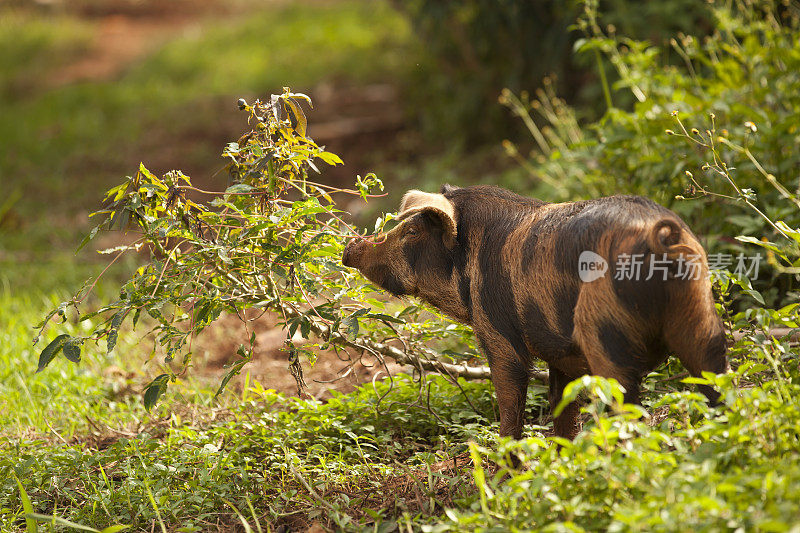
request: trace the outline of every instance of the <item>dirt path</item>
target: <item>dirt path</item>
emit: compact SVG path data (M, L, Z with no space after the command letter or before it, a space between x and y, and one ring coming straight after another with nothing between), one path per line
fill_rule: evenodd
M87 53L51 72L48 82L49 87L53 88L81 81L104 81L112 79L129 66L169 40L187 32L197 31L202 23L211 16L229 18L236 14L236 4L228 4L215 0L171 0L167 2L155 0L132 1L118 0L101 1L84 0L76 2L49 2L50 8L73 15L93 23L97 26L93 41Z
M51 88L83 81L100 81L112 79L128 66L158 47L176 33L189 30L198 24L194 19L172 17L168 19L134 18L123 15L108 15L99 20L97 31L89 53L75 61L53 71L48 81Z

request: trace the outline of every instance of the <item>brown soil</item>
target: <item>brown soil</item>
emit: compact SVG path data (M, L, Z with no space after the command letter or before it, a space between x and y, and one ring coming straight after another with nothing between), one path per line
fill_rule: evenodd
M48 83L50 88L81 81L98 81L111 79L128 66L172 38L199 26L200 22L210 16L231 16L234 12L230 6L218 0L171 0L167 2L156 0L80 0L73 2L51 0L39 3L48 9L65 12L96 23L98 27L93 42L86 54L50 73Z
M285 347L287 333L278 324L279 316L266 315L257 321L247 324L250 331L256 333L256 346L253 359L236 378L232 379L228 387L235 391L241 391L244 385L245 377L249 371L251 381L256 380L264 387L291 395L300 395L307 398L328 399L333 391L344 393L350 392L360 385L386 376L387 372L396 373L406 368L386 360L386 367L373 357L354 353L327 351L318 352L316 362L312 365L304 356L300 358L305 385L300 391L297 382L289 370L289 355ZM193 341L194 362L198 365L192 370L193 375L220 381L227 371L226 365L239 359L235 352L239 345L249 345L249 334L241 320L234 316L226 316L217 321L202 335ZM297 347L307 342L296 334L293 342Z

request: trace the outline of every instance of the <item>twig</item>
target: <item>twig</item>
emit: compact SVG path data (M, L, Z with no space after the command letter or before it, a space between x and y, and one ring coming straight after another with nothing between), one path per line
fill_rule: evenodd
M368 339L350 340L337 331L331 331L330 327L324 324L320 324L318 320L311 316L306 316L311 330L320 337L336 344L348 346L357 350L365 350L388 357L403 365L412 365L424 370L447 374L471 380L492 378L489 366L470 366L465 364L444 362L436 359L416 357L393 346ZM285 317L296 318L303 316L299 311L281 302L280 307ZM531 373L531 379L547 384L549 373L536 371Z

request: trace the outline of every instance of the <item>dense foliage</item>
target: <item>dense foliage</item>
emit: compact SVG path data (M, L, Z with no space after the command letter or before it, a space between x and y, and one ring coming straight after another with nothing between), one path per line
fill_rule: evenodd
M527 175L540 184L536 192L548 198L572 199L623 193L646 195L680 212L696 232L706 238L711 252L742 253L742 249L730 238L740 234L771 240L787 236L766 220L782 220L791 226L800 222L797 199L800 131L796 122L800 106L800 7L796 2L776 3L745 0L713 8L715 33L707 37L680 34L670 41L671 50L602 30L595 8L590 1L578 24L588 37L577 44L579 52L602 52L615 67L619 80L608 91L610 107L601 120L579 128L575 113L547 86L534 98L505 91L501 100L525 121L538 147L529 159L510 143L505 143L509 152L523 163ZM774 264L763 269L759 286L773 303L785 302L796 288L790 276L780 275L785 271ZM612 105L627 95L636 102L629 111ZM757 205L761 214L751 209Z
M591 1L577 24L587 36L576 44L578 54L601 51L614 66L619 79L609 91L610 106L603 118L582 128L576 124L574 111L551 91L540 91L534 99L505 92L502 101L525 120L539 148L528 166L535 178L550 179L546 195L566 199L624 193L645 194L686 214L701 235L764 230L764 222L730 211L730 203L714 196L695 202L676 202L675 197L696 189L685 173L688 169L702 185L719 192L734 192L704 165L707 155L700 144L690 151L680 139L664 138L677 130L673 116L691 117L691 133L695 136L711 131L718 137L741 147L721 153L726 166L736 169L740 188L749 190L763 202L768 215L784 219L792 208L776 200L785 196L770 183L776 181L796 191L796 170L800 161L796 145L800 134L795 120L800 110L800 7L794 2L778 3L744 0L712 9L715 31L711 36L680 35L670 40L670 50L651 42L633 40L630 36L605 32ZM629 111L613 105L630 94L636 101Z
M559 81L559 92L569 100L578 104L587 115L597 116L595 101L601 98L600 87L589 66L595 64L596 57L587 59L572 53L573 46L581 34L572 27L583 6L580 1L472 0L447 1L435 0L393 1L395 6L411 20L415 32L429 52L428 62L408 89L410 97L423 112L419 114L423 129L433 138L445 139L452 144L493 141L517 128L496 104L501 88L507 88L515 92L539 87L546 76L555 75ZM707 4L691 0L673 0L669 2L642 2L627 0L608 0L601 3L609 24L622 34L632 38L649 39L660 46L662 40L679 31L705 31L709 18Z
M585 379L580 384L590 390L594 401L587 409L596 423L573 442L563 442L560 449L540 437L506 443L495 450L473 445L471 450L478 493L469 509L447 512L448 523L435 526L430 531L475 529L494 531L534 528L558 531L718 531L729 530L796 531L800 480L797 419L800 414L796 361L789 378L785 370L760 387L742 386L767 366L750 362L734 375L708 379L724 391L726 408L722 412L709 410L703 398L695 393L671 393L652 405L653 417L632 406L619 407L622 396L618 386L600 379ZM508 452L518 453L529 468L522 471L503 467L493 474L485 466L490 460L503 465ZM620 414L607 417L608 408L615 406Z
M708 379L723 391L725 410L709 410L703 396L686 390L677 382L665 382L663 375L648 381L647 407L652 415L635 406L620 407L621 392L617 384L593 377L574 383L570 395L584 391L590 399L585 431L573 442L546 439L540 426L531 427L522 442L497 441L491 388L488 384L461 383L471 402L445 379L430 379L430 403L436 415L416 404L418 386L409 376L397 376L391 401L380 402L389 385L386 381L325 403L283 397L256 385L246 390L235 406L216 415L223 420L198 424L177 415L134 436L124 436L95 451L81 443L70 445L20 442L0 459L0 509L22 509L23 493L37 512L99 527L122 522L137 530L160 524L191 531L244 523L253 529L286 525L297 529L316 521L334 529L359 530L366 526L387 532L399 527L435 531L582 530L707 531L747 529L790 531L797 526L800 444L797 362L772 358L777 349L740 367L735 374ZM522 469L508 466L510 453L522 459ZM528 402L542 406L544 399L540 393ZM778 364L778 375L769 369Z

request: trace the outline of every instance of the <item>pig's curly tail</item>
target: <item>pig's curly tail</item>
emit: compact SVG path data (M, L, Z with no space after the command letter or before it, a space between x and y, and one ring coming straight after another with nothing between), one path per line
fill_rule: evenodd
M665 254L672 259L682 255L704 257L702 246L690 234L683 230L677 221L669 218L665 218L656 223L650 233L649 239L651 251L656 254Z

